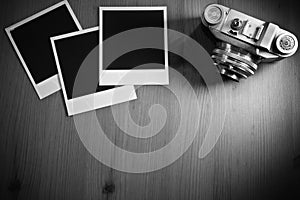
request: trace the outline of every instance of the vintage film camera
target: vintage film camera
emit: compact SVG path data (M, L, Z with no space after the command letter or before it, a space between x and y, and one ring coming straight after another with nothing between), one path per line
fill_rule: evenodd
M257 69L259 63L263 61L272 61L292 56L296 51L298 47L298 41L295 35L285 30L281 29L278 25L260 20L240 12L218 4L212 4L207 6L203 14L202 20L204 24L219 41L211 56L219 70L221 74L233 80L238 81L242 78L246 78L254 74Z

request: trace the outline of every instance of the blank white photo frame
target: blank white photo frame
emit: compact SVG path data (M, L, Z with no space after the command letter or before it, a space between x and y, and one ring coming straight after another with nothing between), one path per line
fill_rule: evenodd
M99 42L100 46L99 57L99 81L99 85L165 85L169 84L168 61L168 47L167 24L167 7L162 6L158 7L100 7L99 10ZM119 57L108 66L104 66L105 53L106 54L114 53L106 51L104 41L109 38L124 31L143 27L147 28L152 27L158 27L163 29L161 37L162 45L162 49L139 49L125 54ZM148 63L159 63L160 68L155 67L151 68L151 64Z
M32 84L40 99L42 99L61 89L60 85L50 40L50 37L80 30L82 30L81 26L70 6L68 1L64 0L21 21L5 29L10 41L12 44Z
M54 37L51 37L51 42L59 76L60 81L67 110L69 116L97 109L136 99L136 94L133 86L121 86L117 87L111 86L99 86L99 81L98 76L99 72L99 27L95 27Z

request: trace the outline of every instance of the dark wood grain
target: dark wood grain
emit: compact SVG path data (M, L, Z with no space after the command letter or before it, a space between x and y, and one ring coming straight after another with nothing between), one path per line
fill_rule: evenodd
M300 199L291 195L299 195L300 177L299 157L300 153L300 54L296 53L293 57L271 64L262 64L255 75L240 83L226 82L225 87L227 94L227 114L222 135L212 152L205 159L198 159L197 154L203 137L201 133L206 130L211 108L209 95L201 78L190 65L175 57L171 57L172 66L186 77L197 92L202 111L199 134L193 144L183 156L171 165L159 171L142 174L133 174L116 171L102 164L89 154L79 139L72 118L66 115L62 94L59 92L43 100L39 100L16 55L3 30L0 34L0 156L0 199L118 199L122 200L147 199L205 199ZM300 28L299 23L300 13L297 1L277 0L222 0L218 1L202 0L107 0L99 1L69 0L71 5L81 24L85 28L96 26L98 22L98 6L103 5L124 6L128 5L135 6L168 5L169 28L188 34L211 52L214 45L209 36L201 27L200 14L208 3L220 3L262 19L276 23L300 37ZM121 130L117 129L109 108L98 110L97 114L110 139L121 147L132 151L141 152L161 147L173 137L172 133L176 130L178 121L178 104L175 97L166 88L155 86L146 86L137 89L139 100L130 103L132 118L139 124L149 124L148 109L153 103L160 103L165 107L170 116L160 138L144 141L133 140L123 135ZM0 2L0 25L2 29L57 2L56 0L37 1L33 0L9 0ZM183 95L189 95L189 91L182 90Z

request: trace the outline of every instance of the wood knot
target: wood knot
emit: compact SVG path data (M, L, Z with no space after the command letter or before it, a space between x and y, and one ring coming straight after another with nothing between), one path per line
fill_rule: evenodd
M21 183L19 179L16 179L10 183L8 187L8 190L11 192L16 193L14 192L19 192L21 189Z
M300 169L300 155L298 155L298 156L294 158L293 163L294 169Z
M115 190L115 184L111 182L107 183L106 182L104 186L103 187L102 192L105 194L113 193Z

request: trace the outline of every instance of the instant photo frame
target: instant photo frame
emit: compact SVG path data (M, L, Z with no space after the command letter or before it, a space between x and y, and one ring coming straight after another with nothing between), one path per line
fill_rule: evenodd
M5 30L13 46L32 84L40 99L42 99L61 89L51 46L50 39L51 36L60 35L65 33L83 30L80 24L70 6L68 1L64 0L25 19L17 23L6 28Z
M99 84L102 85L165 85L169 84L168 61L168 48L167 25L167 7L161 6L159 7L99 7L99 38L100 45L99 58ZM162 28L162 46L164 50L152 49L148 49L144 50L140 49L138 54L131 53L131 57L126 60L119 62L118 66L110 68L103 65L105 57L102 52L104 52L109 54L114 52L109 52L104 49L105 38L108 33L113 33L109 36L115 35L121 32L135 28L136 27L157 27ZM143 59L149 63L157 58L161 58L160 65L164 68L152 68L140 69L139 67L135 68L130 68L137 66L128 66L131 64L126 64L127 60L129 62L134 61L139 59ZM138 20L136 26L134 20ZM124 69L122 65L127 65ZM119 32L115 30L119 28ZM126 26L128 23L128 29ZM142 63L143 65L148 63ZM156 21L152 20L156 19Z
M133 86L121 86L117 87L111 86L99 86L98 72L99 68L98 65L99 61L99 26L58 36L51 37L51 42L59 76L60 81L67 110L69 116L117 104L136 99L136 94ZM75 88L76 83L80 87ZM95 88L99 89L97 92Z

